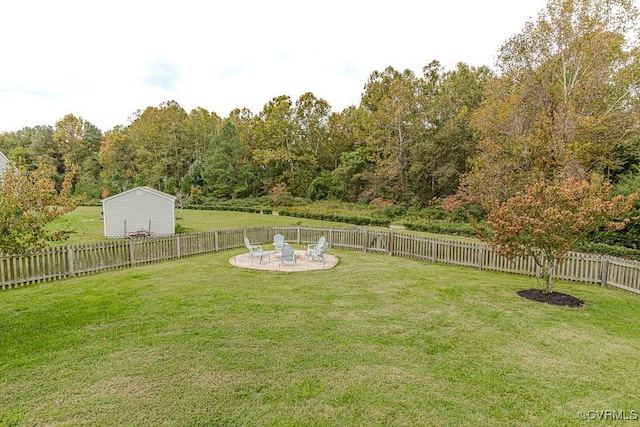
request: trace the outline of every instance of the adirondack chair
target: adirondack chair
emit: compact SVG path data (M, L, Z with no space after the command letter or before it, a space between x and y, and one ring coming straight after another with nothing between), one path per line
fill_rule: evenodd
M308 257L310 261L315 260L320 260L324 263L325 262L324 258L324 254L325 254L329 247L329 243L325 241L325 242L322 247L318 250L314 249L308 252Z
M326 241L326 240L325 236L321 236L318 241L317 243L307 245L307 249L306 251L308 257L312 251L320 251L324 245Z
M296 257L295 250L291 245L285 244L284 244L281 250L281 262L284 266L286 260L287 261L293 262L294 266L296 263Z
M282 253L282 249L285 244L285 240L283 235L281 234L275 234L273 240L274 238L274 246L275 252L276 254L280 253L281 254Z
M249 240L245 235L244 239L244 243L248 250L249 250L249 254L251 262L253 262L253 258L255 257L259 258L260 265L262 263L262 259L266 256L270 263L270 258L268 253L264 252L261 245L251 245Z

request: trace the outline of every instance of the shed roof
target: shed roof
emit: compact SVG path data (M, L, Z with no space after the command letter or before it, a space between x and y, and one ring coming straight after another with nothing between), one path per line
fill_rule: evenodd
M109 197L102 200L102 204L104 202L135 191L140 190L165 198L172 201L176 201L176 197L172 195L150 187L146 186L140 186L142 187L137 187L120 193Z

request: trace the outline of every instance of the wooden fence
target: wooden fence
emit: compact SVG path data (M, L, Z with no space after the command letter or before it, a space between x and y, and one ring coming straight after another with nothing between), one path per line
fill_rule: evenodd
M412 258L432 262L451 264L481 269L535 276L539 275L539 268L531 257L522 257L511 260L497 254L484 243L463 242L446 239L423 237L392 231L378 231L365 228L325 228L293 226L281 227L276 226L223 230L179 235L168 237L105 241L97 243L55 246L26 255L0 255L0 289L8 289L30 284L172 259L244 247L243 239L246 235L253 244L266 244L272 242L274 235L279 233L284 235L286 241L302 244L314 243L324 234L332 247ZM611 286L640 294L640 262L605 256L570 252L555 273L555 278Z

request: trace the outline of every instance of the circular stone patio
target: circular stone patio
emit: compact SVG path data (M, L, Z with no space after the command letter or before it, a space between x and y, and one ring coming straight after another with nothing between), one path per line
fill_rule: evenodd
M230 264L236 267L260 270L294 272L300 272L331 269L337 265L338 259L333 255L324 253L325 262L310 260L307 256L305 250L296 250L296 264L289 262L282 264L280 256L273 251L267 251L268 257L263 257L261 264L258 257L250 257L249 253L239 254L229 259Z

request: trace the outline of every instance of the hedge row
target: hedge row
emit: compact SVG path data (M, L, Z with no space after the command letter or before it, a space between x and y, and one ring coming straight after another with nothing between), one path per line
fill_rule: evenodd
M349 215L325 213L305 212L298 211L280 210L279 213L280 216L287 216L310 219L346 223L357 225L363 225L388 227L390 223L390 219L370 217L365 217Z
M189 209L202 210L230 211L238 212L251 213L261 213L271 215L272 213L272 209L261 209L250 207L243 206L221 205L205 204L200 205L189 205L188 207Z
M622 246L615 246L602 243L584 243L580 245L579 250L582 252L604 255L635 260L640 260L640 250L626 247Z
M415 231L435 233L436 234L444 234L473 237L477 237L477 233L474 227L466 223L459 223L437 220L428 220L417 223L415 222L404 222L402 223L407 229Z

